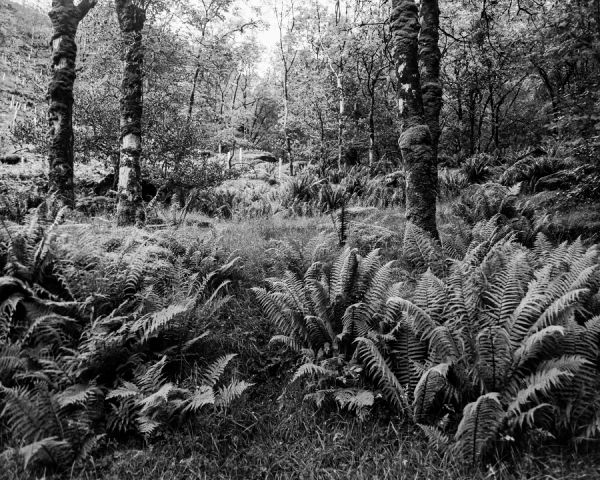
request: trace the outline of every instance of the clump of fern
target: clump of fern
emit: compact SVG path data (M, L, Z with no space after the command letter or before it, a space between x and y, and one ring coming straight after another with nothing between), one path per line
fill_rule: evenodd
M463 259L454 261L446 278L438 278L430 270L421 277L411 302L401 297L390 299L389 303L410 326L416 336L428 344L427 360L421 366L423 373L414 391L413 414L415 422L427 425L424 430L436 444L472 463L479 461L499 445L500 438L524 441L530 433L542 429L556 436L591 438L600 434L597 411L600 376L598 371L599 317L595 316L599 281L597 247L585 248L580 241L554 247L540 234L534 248L530 250L516 243L510 235L496 241L473 244Z
M398 357L403 357L402 330L393 328L387 315L386 299L402 292L403 284L396 281L394 262L382 263L378 249L364 257L360 256L356 249L345 248L328 270L322 263L314 263L302 277L289 271L281 278L268 280L268 289L258 287L253 289L265 314L280 332L271 342L283 344L301 357L301 365L292 378L292 383L309 377L307 398L320 407L328 402L364 415L365 409L373 404L372 388L378 390L392 407L401 410L407 406L406 390L395 374L404 378L410 376L410 364L395 361L394 348L398 349ZM381 354L381 350L391 353L387 359Z
M176 254L173 248L142 232L121 242L99 243L94 233L80 232L79 238L87 249L72 241L69 252L66 230L60 228L60 218L49 223L38 211L27 227L8 233L2 257L4 276L0 278L0 419L11 431L5 456L15 451L22 456L25 466L31 468L64 468L84 458L105 435L133 434L148 438L161 428L178 425L211 408L219 410L226 408L251 385L237 379L227 383L222 376L234 356L222 356L211 362L208 356L206 322L229 301L228 286L235 274L239 259L233 258L224 263L209 255L197 259L192 251Z

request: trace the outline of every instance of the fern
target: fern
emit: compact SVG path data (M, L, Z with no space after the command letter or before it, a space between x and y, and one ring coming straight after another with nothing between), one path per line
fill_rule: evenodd
M407 394L404 387L400 383L388 364L371 339L360 337L356 339L357 347L357 356L363 363L368 374L378 386L382 389L384 397L397 409L401 411L408 407L407 400Z
M254 384L243 381L234 380L225 386L219 387L216 393L215 404L216 407L225 409L231 406L233 402L243 394L246 390L254 385Z
M438 415L438 409L448 392L450 386L447 379L450 366L449 364L439 364L427 370L421 377L415 388L413 404L413 418L416 423L420 423L425 420L429 420L432 414Z
M488 450L501 426L505 414L497 393L490 393L481 396L474 402L468 404L464 409L462 419L458 426L457 431L454 437L455 443L452 448L453 452L458 456L473 465L477 464L488 452Z

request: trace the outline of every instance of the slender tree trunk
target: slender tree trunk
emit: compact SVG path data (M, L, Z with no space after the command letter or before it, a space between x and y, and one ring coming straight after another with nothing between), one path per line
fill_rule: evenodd
M47 94L49 106L47 119L49 127L49 168L48 189L50 194L56 194L59 202L70 207L74 207L74 160L73 143L74 139L72 122L73 100L73 87L76 76L75 67L77 48L75 41L75 36L79 23L96 4L98 0L83 0L75 7L73 0L53 0L49 16L51 20L53 31L51 43L52 51L51 69L52 75Z
M140 161L142 148L143 77L143 58L142 31L145 20L145 11L133 0L116 0L116 8L123 45L123 72L121 88L120 115L120 156L119 171L117 221L118 225L130 225L144 222L144 213L142 208L141 171Z
M376 157L375 150L375 124L374 120L375 92L374 87L370 93L370 104L368 122L369 120L369 166L371 167L374 165Z
M345 100L343 88L342 77L342 72L340 71L336 76L336 82L338 93L339 99L338 122L338 144L337 148L338 152L338 169L342 169L343 157L343 146L344 126L345 104Z
M192 89L190 96L188 108L188 122L190 122L192 117L193 109L195 101L195 96L200 70L200 66L197 66L194 76L193 80Z
M418 61L418 37L420 28L417 7L414 0L393 0L390 22L392 55L398 74L398 98L402 127L399 144L406 171L406 220L436 237L438 236L436 221L436 203L437 175L433 175L435 168L435 153L432 143L432 136L425 120Z
M292 157L291 142L289 134L288 124L289 118L289 91L288 87L289 85L288 70L286 66L284 66L283 86L284 106L284 112L283 125L285 145L285 152L287 159L289 163L289 170L290 176L294 175L293 161Z

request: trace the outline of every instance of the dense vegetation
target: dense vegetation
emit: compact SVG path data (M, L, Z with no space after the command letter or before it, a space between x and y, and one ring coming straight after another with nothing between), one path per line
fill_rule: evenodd
M600 471L600 295L598 115L599 1L440 1L384 0L238 2L225 0L195 2L56 0L25 5L0 2L0 44L2 61L0 217L0 478L10 478L295 478L596 478Z

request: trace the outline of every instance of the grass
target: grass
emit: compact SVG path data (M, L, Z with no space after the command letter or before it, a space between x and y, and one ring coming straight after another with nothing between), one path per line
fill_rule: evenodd
M262 385L256 389L246 404L224 419L207 423L189 431L167 436L151 445L118 446L70 477L77 479L211 479L429 479L449 480L486 479L595 479L600 475L600 456L596 453L577 456L558 447L547 446L546 451L529 453L521 457L476 469L466 468L430 449L420 432L395 419L368 419L364 422L339 416L334 413L323 415L304 409L278 410L275 397L277 385Z

